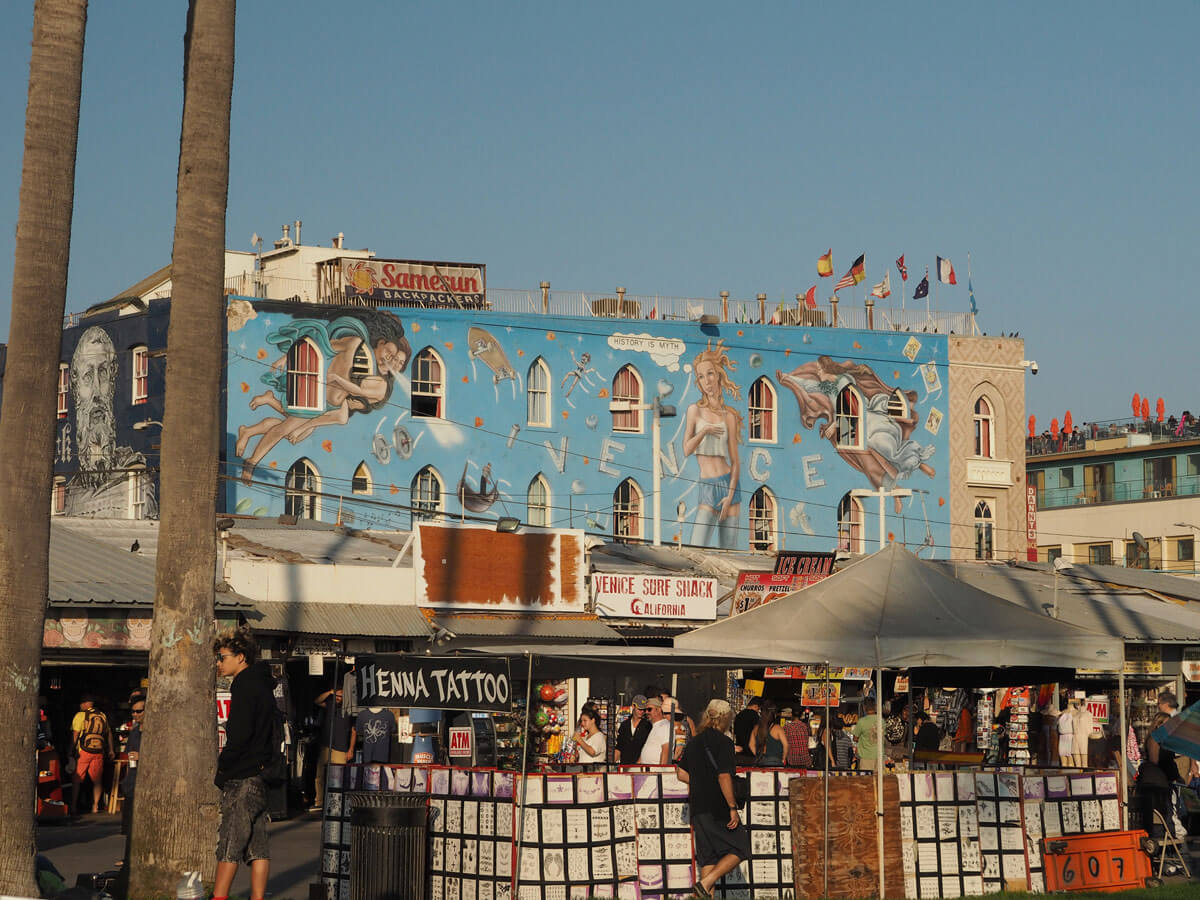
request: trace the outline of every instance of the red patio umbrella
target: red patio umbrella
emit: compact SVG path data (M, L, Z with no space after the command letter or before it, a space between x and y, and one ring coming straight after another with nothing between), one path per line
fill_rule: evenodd
M1148 398L1144 397L1141 400L1140 416L1144 419L1149 419L1150 415Z
M1069 409L1065 414L1063 422L1063 429L1066 431L1070 431L1073 426L1072 412Z
M1034 415L1030 415L1028 421L1028 426L1029 436L1032 438L1036 436L1036 418Z
M1160 424L1164 421L1165 405L1163 397L1159 397L1156 404L1157 420Z
M1140 408L1140 396L1138 392L1134 392L1132 399L1132 405L1133 415L1137 418Z
M1053 418L1051 422L1050 429L1051 434L1053 438L1057 438L1059 433L1059 421L1057 418Z

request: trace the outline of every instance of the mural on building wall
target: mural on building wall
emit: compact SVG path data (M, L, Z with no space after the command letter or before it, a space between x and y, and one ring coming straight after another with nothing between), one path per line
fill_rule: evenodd
M675 405L678 416L661 418L662 540L728 548L828 550L847 538L838 513L851 492L912 488L913 496L891 498L885 530L913 548L948 546L948 437L938 405L946 361L946 337L823 328L579 318L450 310L334 308L256 301L256 316L237 313L238 330L229 333L227 454L244 479L227 482L227 510L270 516L283 512L285 474L302 459L312 466L319 483L313 515L361 527L409 528L409 506L453 520L456 516L515 517L527 522L650 539L653 516L651 430L655 399ZM311 342L319 357L320 395L288 395L289 354L301 339ZM874 550L876 505L855 500L857 549Z
M73 428L77 473L67 482L65 511L68 515L123 517L127 515L130 503L129 470L146 467L146 457L134 448L118 444L117 418L114 403L119 371L117 355L112 339L104 328L92 325L82 332L72 354L69 367L69 396L73 409ZM70 463L71 424L65 423L60 431L57 462ZM140 487L144 490L145 516L157 515L153 480L143 477Z

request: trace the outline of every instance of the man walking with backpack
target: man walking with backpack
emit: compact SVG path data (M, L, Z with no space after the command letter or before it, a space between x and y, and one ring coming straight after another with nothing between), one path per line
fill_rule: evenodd
M246 628L221 635L214 643L218 676L231 678L229 711L226 727L226 743L218 758L214 782L221 792L216 876L212 900L226 900L239 864L245 861L251 868L250 900L264 900L270 868L268 841L268 784L263 772L272 768L280 751L273 745L277 709L273 694L273 681L268 664L255 662L257 649Z
M94 696L84 695L80 703L80 710L72 720L72 746L76 756L75 768L72 774L72 810L78 812L78 795L84 776L91 780L93 794L91 812L99 813L105 766L108 759L114 756L112 735L106 716L95 707Z

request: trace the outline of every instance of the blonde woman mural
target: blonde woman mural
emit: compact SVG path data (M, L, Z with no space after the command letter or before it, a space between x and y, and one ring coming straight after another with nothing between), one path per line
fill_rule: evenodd
M725 394L740 400L740 389L728 375L735 367L721 341L714 347L710 341L706 349L697 355L693 364L693 372L701 397L687 409L684 439L684 456L696 456L700 475L698 505L691 538L692 545L710 546L715 529L718 548L735 547L737 524L740 510L739 472L740 468L739 447L742 418L739 412L725 404Z

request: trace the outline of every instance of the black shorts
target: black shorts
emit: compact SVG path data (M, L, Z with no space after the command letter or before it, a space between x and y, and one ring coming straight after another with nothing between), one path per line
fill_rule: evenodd
M731 831L727 827L728 818L720 819L708 813L696 813L691 816L695 843L696 862L701 868L715 865L724 856L732 854L743 860L750 857L750 840L748 830L745 824L739 821L738 827Z

